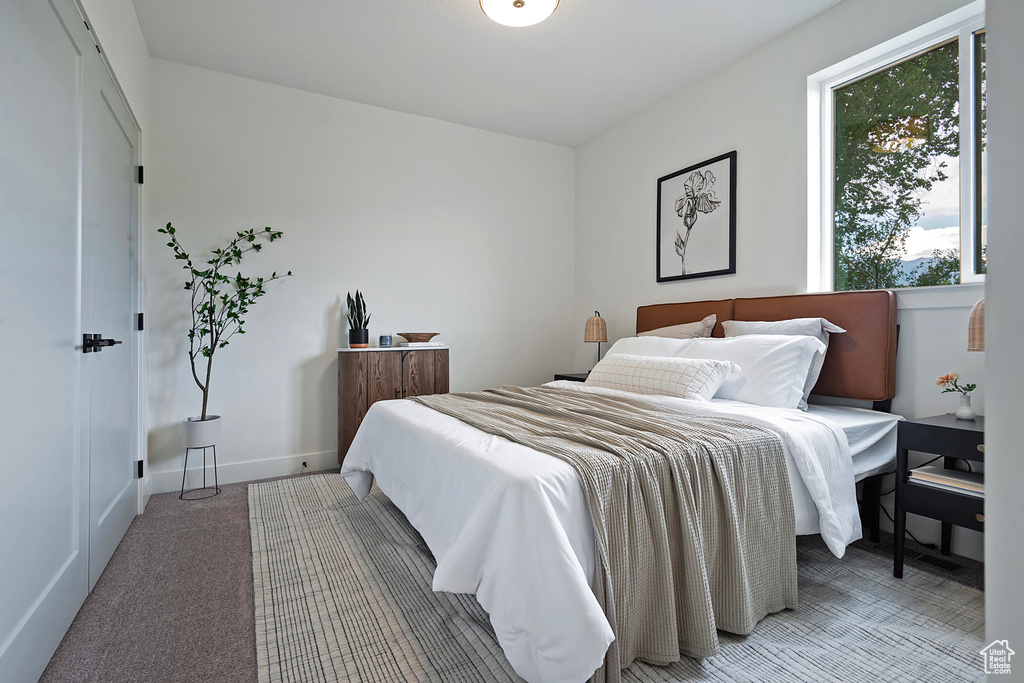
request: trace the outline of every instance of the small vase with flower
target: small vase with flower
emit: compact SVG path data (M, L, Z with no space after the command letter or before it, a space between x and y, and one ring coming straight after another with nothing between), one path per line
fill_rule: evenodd
M972 383L961 385L959 382L960 376L955 372L951 372L938 378L936 385L944 388L941 393L960 393L960 406L956 409L955 414L958 419L967 420L972 420L978 415L971 405L971 399L970 392L976 389L976 384Z

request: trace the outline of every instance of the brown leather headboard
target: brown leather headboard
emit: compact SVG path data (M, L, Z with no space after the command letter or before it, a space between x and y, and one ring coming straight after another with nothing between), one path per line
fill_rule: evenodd
M721 320L771 321L803 317L823 317L845 329L847 333L831 335L825 362L813 393L819 395L862 400L881 401L892 399L895 394L896 327L896 298L893 292L882 290L731 299L642 306L637 309L637 333L675 324L698 321L714 312ZM721 325L717 323L712 336L720 337L723 333Z
M734 298L725 300L689 302L651 305L638 307L637 312L637 333L683 323L699 321L711 314L717 314L717 321L712 335L721 338L724 334L721 321L734 319Z

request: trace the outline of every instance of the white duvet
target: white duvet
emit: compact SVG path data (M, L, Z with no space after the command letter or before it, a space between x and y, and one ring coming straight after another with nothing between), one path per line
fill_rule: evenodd
M485 433L413 401L395 400L372 404L346 456L341 472L359 498L367 494L374 479L423 537L437 561L433 590L474 594L487 612L508 660L522 677L531 682L585 682L601 663L614 635L590 588L595 563L592 522L579 479L571 466L559 459ZM847 545L862 536L847 437L835 422L797 410L768 408L732 401L701 402L668 397L642 396L570 382L554 382L548 386L628 396L678 410L740 419L776 431L783 441L794 502L797 534L820 533L833 554L841 558Z

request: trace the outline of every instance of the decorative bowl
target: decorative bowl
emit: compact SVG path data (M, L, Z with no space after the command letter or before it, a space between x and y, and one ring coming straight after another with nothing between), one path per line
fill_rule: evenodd
M412 343L417 343L428 342L433 337L438 335L440 333L425 333L422 332L418 333L399 333L397 334Z

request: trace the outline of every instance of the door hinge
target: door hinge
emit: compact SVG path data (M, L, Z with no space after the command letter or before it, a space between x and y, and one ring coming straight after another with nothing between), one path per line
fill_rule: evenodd
M140 185L144 183L144 168L141 164L137 168L137 183Z
M99 54L102 54L101 50L96 37L88 23L89 22L82 20L93 41L96 49Z
M144 313L140 312L137 315L137 331L144 331Z
M144 460L137 460L137 478L142 479L144 475Z

